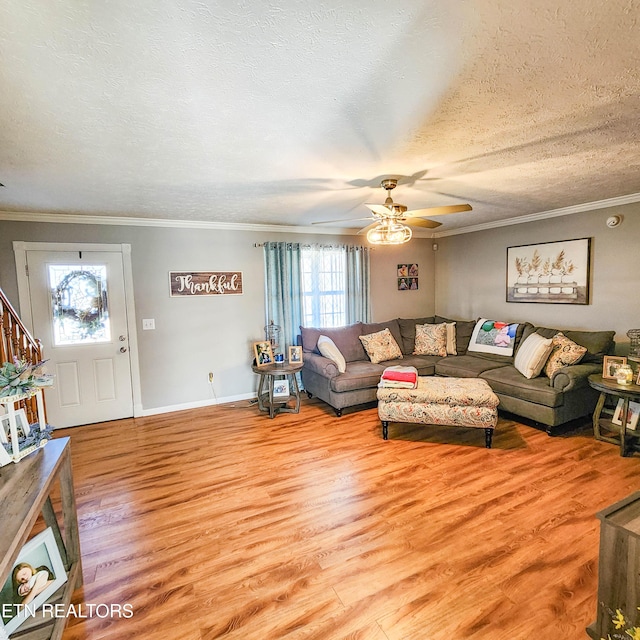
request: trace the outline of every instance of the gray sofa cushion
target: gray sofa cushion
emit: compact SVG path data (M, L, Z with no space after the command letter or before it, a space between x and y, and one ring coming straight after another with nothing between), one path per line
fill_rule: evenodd
M487 381L495 393L517 398L550 407L557 407L562 406L564 397L562 391L550 386L547 376L541 376L531 379L526 378L511 365L482 372L479 377Z
M380 380L380 378L385 366L381 364L375 364L368 361L352 361L347 364L346 372L339 375L331 379L330 384L330 388L335 392L346 392L360 389L376 387Z
M399 344L404 355L412 355L415 348L415 328L416 324L434 324L434 316L430 317L426 317L413 319L405 319L399 318L398 321L402 342Z
M369 360L359 338L363 334L362 330L363 324L359 322L354 324L343 327L335 328L325 328L321 329L304 327L300 326L302 341L303 351L320 353L317 347L317 341L321 334L331 338L345 358L346 362Z
M535 327L531 325L524 331L523 340L531 333L536 332L547 338L553 337L556 333L561 332L568 338L578 344L587 348L587 352L581 360L582 363L602 363L604 355L613 353L615 331L578 331L540 327Z
M435 371L435 365L438 360L440 360L440 356L422 356L406 355L401 359L386 361L381 363L384 367L391 366L402 366L404 367L411 366L416 368L419 376L426 376L433 375Z
M465 378L474 377L478 377L483 371L506 366L504 363L493 361L489 359L476 357L475 355L466 355L462 356L448 356L441 359L435 364L435 371L436 375Z

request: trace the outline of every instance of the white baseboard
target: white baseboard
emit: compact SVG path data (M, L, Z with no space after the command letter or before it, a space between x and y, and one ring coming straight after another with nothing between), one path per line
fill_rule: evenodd
M239 395L193 402L147 409L143 409L138 413L136 417L143 417L204 407L252 399L256 397L256 393L249 393Z

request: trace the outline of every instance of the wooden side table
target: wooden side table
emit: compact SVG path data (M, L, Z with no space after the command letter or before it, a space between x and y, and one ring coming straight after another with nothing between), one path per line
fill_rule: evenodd
M594 437L599 440L620 445L620 456L625 456L629 450L636 447L640 437L640 431L636 431L627 429L629 409L629 401L640 402L640 386L635 384L627 385L620 385L615 380L605 379L601 375L593 374L588 378L589 386L601 392L593 416ZM621 426L613 423L610 416L604 412L606 397L623 398L623 406L621 414ZM602 434L603 429L609 432L619 434L616 436Z
M631 637L625 631L640 624L638 581L637 577L640 572L640 491L635 493L599 512L597 516L600 521L600 538L597 609L596 621L586 629L591 639ZM618 610L623 614L625 622L622 628L614 623Z
M303 363L274 363L262 366L252 365L252 370L260 376L257 396L259 409L269 413L269 417L274 418L279 412L299 413L300 407L300 394L297 382L296 375L303 367ZM285 396L274 395L274 388L279 380L287 380L289 387L289 393Z

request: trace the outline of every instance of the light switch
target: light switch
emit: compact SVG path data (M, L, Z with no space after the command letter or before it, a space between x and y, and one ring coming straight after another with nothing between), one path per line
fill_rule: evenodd
M142 329L145 330L154 330L155 328L155 320L153 319L143 319L142 322Z

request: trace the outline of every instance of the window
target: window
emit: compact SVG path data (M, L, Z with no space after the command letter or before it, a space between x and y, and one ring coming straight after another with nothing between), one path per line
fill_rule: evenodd
M303 247L301 251L302 301L303 326L324 327L334 327L346 325L346 252L343 248L321 247Z

